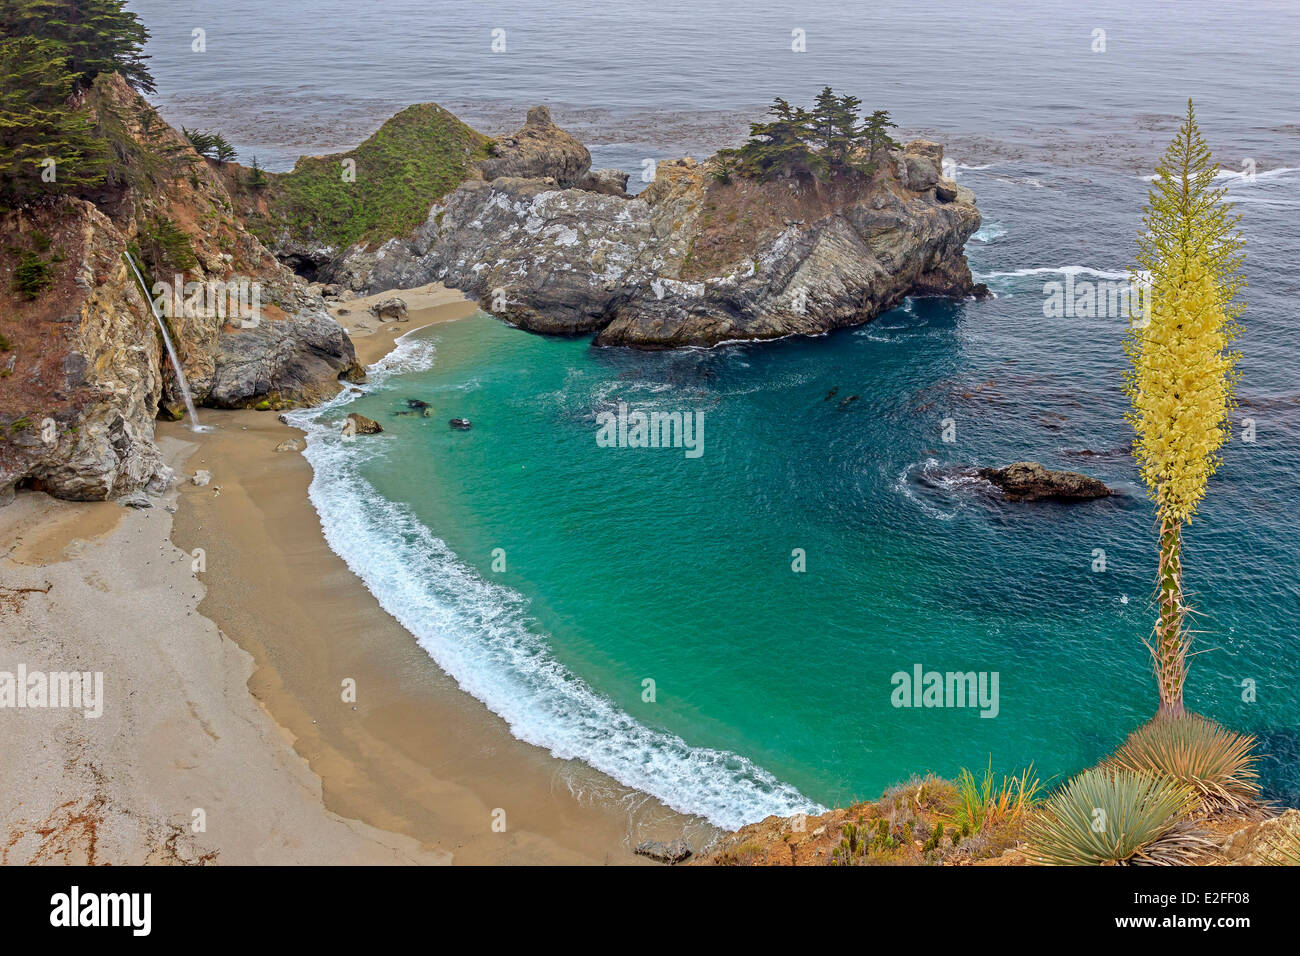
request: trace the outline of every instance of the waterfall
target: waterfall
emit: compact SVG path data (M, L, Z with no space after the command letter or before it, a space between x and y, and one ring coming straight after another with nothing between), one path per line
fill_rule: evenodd
M132 269L138 281L145 299L149 306L158 324L172 365L181 389L188 416L188 427L197 430L199 426L197 414L183 369L166 326L155 304L143 277L129 252L123 252L124 257Z

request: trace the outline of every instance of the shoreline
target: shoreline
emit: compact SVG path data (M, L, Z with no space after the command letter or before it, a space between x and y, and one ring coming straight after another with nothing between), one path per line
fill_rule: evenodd
M39 532L19 541L26 578L82 578L91 588L116 561L131 573L133 584L108 583L109 600L134 605L159 560L134 560L125 542L164 557L168 589L142 608L163 612L146 647L132 631L117 632L119 685L141 723L166 723L142 741L133 722L104 741L63 745L67 713L28 711L27 745L0 757L0 768L16 778L34 746L70 766L78 748L95 770L59 780L42 774L17 807L5 810L7 863L41 859L81 863L92 852L99 862L648 864L631 850L640 840L688 837L698 847L716 835L712 828L573 760L561 760L512 736L504 721L458 687L387 613L326 542L307 492L313 470L299 451L275 451L278 444L302 434L266 412L202 410L201 421L216 428L197 435L178 423L157 423L157 438L179 475L177 485L152 509L136 511L111 503L70 503L29 492L0 514L0 525L41 521ZM477 307L452 290L437 287L372 296L334 305L367 367L386 355L400 336L476 313ZM158 806L167 787L155 736L174 741L188 756L170 758L226 799L192 797L193 807L232 806L248 818L232 829L209 825L206 832L187 833L183 812ZM61 829L66 847L32 843L35 830L49 822L32 808L55 809L72 798L115 807L135 823L122 839L94 842L75 819ZM187 692L159 700L148 683L160 643L175 653L201 640L221 651L218 673L185 674L188 658L175 661ZM29 593L22 619L38 612L49 628L68 631L64 598ZM411 304L409 321L378 323L364 312L366 303L396 293ZM101 597L84 597L80 611L89 619L104 618ZM198 469L210 470L211 482L202 488L187 480ZM195 549L201 547L206 569L196 574L188 568ZM113 671L106 676L109 717L114 709ZM343 700L343 680L355 680L355 700ZM291 804L271 812L260 805L265 798ZM4 644L21 642L0 622ZM153 845L160 842L176 852L160 857ZM234 721L241 733L217 729Z

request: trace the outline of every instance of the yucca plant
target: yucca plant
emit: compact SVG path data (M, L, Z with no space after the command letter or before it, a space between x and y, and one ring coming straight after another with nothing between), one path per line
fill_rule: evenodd
M1127 418L1135 430L1134 454L1156 509L1159 526L1157 589L1158 619L1147 645L1153 657L1161 714L1181 715L1191 636L1186 626L1189 609L1184 595L1182 527L1192 522L1221 461L1218 452L1229 439L1238 354L1230 349L1244 305L1236 299L1245 284L1241 276L1243 242L1225 188L1215 186L1217 167L1199 128L1189 99L1186 118L1156 170L1138 244L1138 264L1150 279L1142 312L1136 313L1125 348L1133 364L1124 387L1133 407Z
M1283 827L1280 827L1267 841L1261 854L1262 859L1266 865L1300 866L1300 831Z
M1050 798L1027 825L1028 857L1041 865L1097 865L1136 864L1173 865L1189 863L1213 846L1186 823L1186 818L1198 803L1193 789L1168 778L1145 773L1101 767L1085 771Z
M1022 816L1036 801L1040 783L1031 766L1019 775L1003 776L999 782L991 767L991 760L979 781L966 767L961 770L958 777L955 807L947 819L959 831L969 834L978 833L987 826L1011 822Z
M1171 778L1192 788L1199 797L1206 812L1243 812L1254 808L1260 796L1253 736L1238 734L1200 715L1186 714L1180 717L1158 716L1132 733L1111 759L1113 766L1134 771L1146 771Z

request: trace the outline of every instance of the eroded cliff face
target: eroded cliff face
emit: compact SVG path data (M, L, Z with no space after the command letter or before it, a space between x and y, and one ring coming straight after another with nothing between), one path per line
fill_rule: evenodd
M942 146L921 140L882 158L873 177L831 182L724 180L717 163L686 160L659 163L654 182L636 198L594 188L595 176L574 166L572 149L546 115L533 111L524 129L503 144L527 142L527 155L483 164L483 179L466 181L437 204L412 237L391 240L378 248L352 248L330 267L332 280L367 291L442 281L475 297L485 310L532 331L563 334L596 333L596 344L668 348L819 333L868 321L909 295L969 296L984 291L974 284L962 249L981 221L972 192L942 177Z
M120 161L101 191L0 214L0 500L3 504L20 484L40 487L61 498L98 499L124 496L167 480L152 436L158 411L173 415L184 406L149 304L122 255L131 248L151 281L192 283L256 284L260 306L255 320L205 307L174 310L167 321L196 403L229 407L251 405L268 398L281 405L316 402L337 392L340 379L361 376L348 335L327 313L323 301L266 250L235 215L221 176L118 77L102 76L80 104L97 123ZM189 253L181 265L148 261L152 230L168 222Z
M62 498L96 500L128 494L170 477L152 440L162 383L159 369L162 358L157 330L143 298L122 257L127 239L89 202L67 198L54 205L26 213L9 213L2 221L4 235L12 242L27 244L37 241L59 251L50 289L34 301L14 292L7 281L0 289L0 446L0 505L11 499L16 485L22 481Z

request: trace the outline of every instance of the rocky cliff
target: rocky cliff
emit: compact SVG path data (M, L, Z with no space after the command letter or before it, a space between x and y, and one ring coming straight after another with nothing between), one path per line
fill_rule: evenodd
M476 298L485 310L532 331L566 334L595 333L597 344L660 348L713 345L723 341L818 333L867 321L911 295L968 296L982 292L972 281L962 248L981 222L972 192L942 177L942 146L920 140L888 155L871 178L763 182L727 175L715 161L660 162L654 182L635 198L601 186L609 174L590 174L585 151L538 107L518 133L497 143L498 157L480 164L481 177L470 178L437 202L414 235L349 249L326 268L330 279L362 292L442 281Z
M210 307L210 297L197 308L173 310L167 321L197 403L227 407L251 405L264 400L287 404L319 401L337 391L339 378L361 375L350 340L314 295L251 234L237 216L220 173L116 75L101 76L80 104L114 155L113 171L102 187L75 198L2 213L0 229L0 502L11 497L16 486L30 484L66 498L99 499L126 495L166 479L151 437L157 414L177 415L183 406L152 312L122 254L130 250L152 282L187 283L256 286L258 307L252 319Z
M26 302L12 292L9 282L0 287L0 505L12 498L15 485L25 481L66 499L102 499L126 494L169 477L151 438L161 390L160 361L164 361L153 319L123 260L126 238L90 202L70 198L29 214L8 214L0 228L11 243L43 236L62 258L50 289L36 300Z

